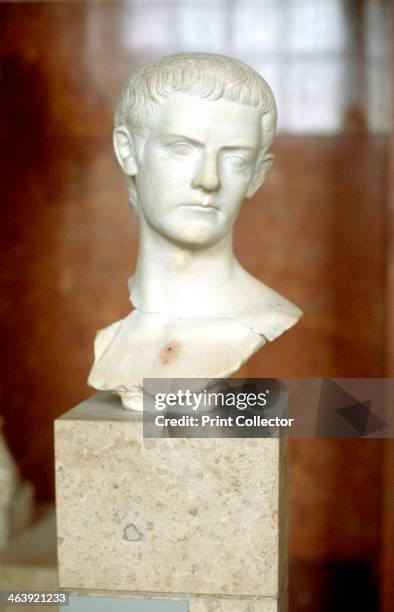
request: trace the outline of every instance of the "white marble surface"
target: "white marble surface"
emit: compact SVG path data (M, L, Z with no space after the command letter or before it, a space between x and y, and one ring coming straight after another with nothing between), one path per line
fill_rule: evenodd
M131 299L135 309L130 315L98 332L95 345L95 362L89 377L89 385L101 390L111 389L120 394L126 407L139 410L138 397L143 377L206 377L228 376L239 368L255 351L294 325L302 313L296 306L250 275L238 262L233 251L232 230L244 199L252 197L261 186L274 158L268 151L276 128L276 104L269 86L253 69L236 60L217 55L197 54L179 54L143 67L126 81L119 100L115 120L114 144L116 155L125 176L129 196L140 223L139 250L135 272L130 281Z

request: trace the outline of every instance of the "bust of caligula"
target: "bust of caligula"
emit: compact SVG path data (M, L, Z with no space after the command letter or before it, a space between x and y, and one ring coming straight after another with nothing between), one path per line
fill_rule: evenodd
M233 251L233 228L244 199L252 197L261 186L274 158L268 151L276 128L276 105L270 87L257 72L238 60L219 55L202 53L183 53L162 58L137 70L125 82L116 108L114 138L115 153L124 174L129 198L139 219L140 233L136 269L129 282L130 298L134 308L128 316L99 331L95 341L95 360L88 383L97 389L110 390L120 395L124 408L141 409L143 378L218 378L230 376L253 354L268 341L272 341L295 324L302 313L295 305L250 275L238 262Z

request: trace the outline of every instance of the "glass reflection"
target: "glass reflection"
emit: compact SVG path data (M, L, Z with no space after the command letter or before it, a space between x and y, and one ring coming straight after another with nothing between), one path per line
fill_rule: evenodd
M374 133L388 132L389 126L389 51L388 46L389 8L387 0L367 0L360 2L352 0L169 0L129 0L120 5L98 5L88 31L89 46L93 56L104 55L108 31L109 10L121 33L117 40L122 65L116 65L116 74L124 74L134 67L161 55L188 50L216 52L238 57L256 68L270 83L278 101L280 131L286 133L316 133L331 134L354 128L354 116L360 117L356 129L368 129Z

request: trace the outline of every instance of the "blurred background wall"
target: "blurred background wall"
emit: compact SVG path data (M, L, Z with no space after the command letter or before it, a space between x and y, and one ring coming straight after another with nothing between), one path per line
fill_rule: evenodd
M277 161L260 193L245 203L236 229L235 245L240 261L250 272L302 307L305 313L301 324L253 357L240 373L244 376L313 377L367 377L394 376L393 335L388 333L393 301L387 274L393 235L388 204L390 97L389 40L389 1L382 0L115 0L107 2L0 3L0 41L1 219L0 318L2 345L0 400L7 438L25 476L34 482L40 499L53 499L52 420L92 393L85 383L92 361L92 344L96 330L127 314L130 308L126 284L135 264L138 230L112 150L111 137L113 108L122 82L131 70L161 55L186 50L219 52L237 57L255 67L270 82L279 107L279 133L273 148ZM382 526L392 525L393 504L389 502L383 515L384 483L394 464L383 461L384 445L380 440L291 440L290 498L291 610L323 610L329 594L342 587L341 603L326 609L376 610ZM358 603L347 593L357 584Z

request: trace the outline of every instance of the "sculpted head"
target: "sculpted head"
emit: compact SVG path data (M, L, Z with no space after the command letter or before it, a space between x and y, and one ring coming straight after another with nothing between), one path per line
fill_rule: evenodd
M167 239L191 249L207 247L218 242L231 231L245 196L252 197L262 184L274 157L268 153L276 128L276 107L273 95L267 83L250 67L237 60L218 55L198 53L184 53L162 58L158 61L143 67L131 75L124 85L116 110L114 138L115 152L125 175L130 198L142 222Z

